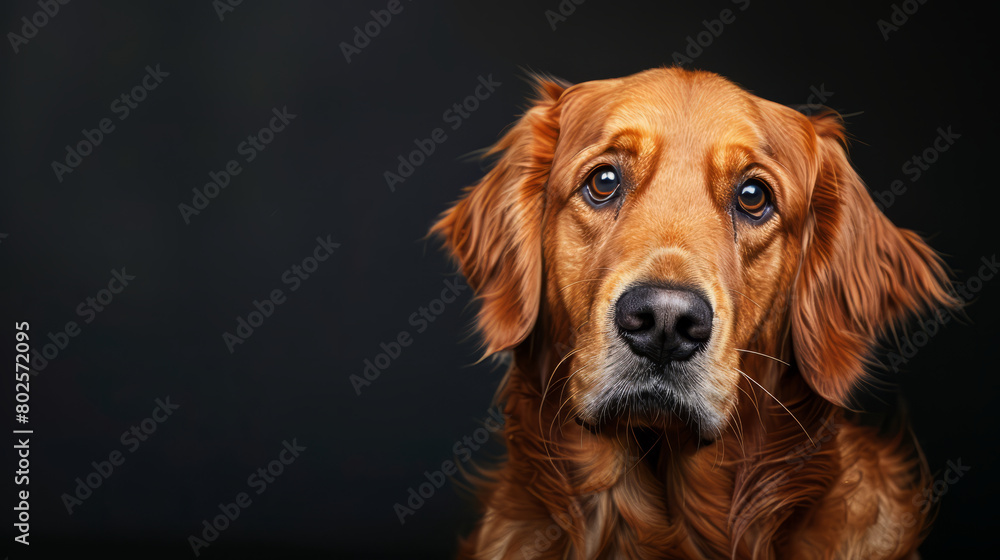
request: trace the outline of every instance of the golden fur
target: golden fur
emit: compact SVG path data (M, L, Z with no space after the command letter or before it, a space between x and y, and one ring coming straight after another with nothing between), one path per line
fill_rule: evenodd
M940 259L916 234L893 226L874 204L845 154L843 124L834 112L810 117L753 95L715 74L663 67L624 78L571 85L538 77L536 101L488 154L498 161L432 228L456 260L481 303L477 324L488 354L508 353L513 364L497 394L508 416L504 437L508 452L504 463L478 480L484 516L460 549L461 558L734 558L907 558L914 555L929 522L914 498L928 482L926 466L905 425L886 436L857 422L847 408L875 342L912 314L957 305ZM692 366L698 377L679 405L653 414L623 408L613 417L595 411L611 392L627 389L613 383L629 366L609 324L610 308L628 286L649 280L695 286L705 294L714 314L711 341ZM747 173L759 174L773 190L774 214L760 225L737 219L732 208L735 182ZM594 209L579 192L588 172L600 163L615 164L629 184L616 208Z

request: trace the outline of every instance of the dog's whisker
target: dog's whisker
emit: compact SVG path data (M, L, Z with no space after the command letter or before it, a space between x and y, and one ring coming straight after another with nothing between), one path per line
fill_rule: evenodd
M778 399L769 391L744 372L735 367L734 369L765 392L791 416L799 426L809 440L811 444L816 445L809 433L804 426L794 414Z
M545 387L541 396L538 413L538 426L541 433L543 423L543 413L545 409L544 403L555 376L556 372L565 360L578 351L577 349L573 349L557 363L550 374ZM552 454L549 449L549 437L551 436L553 425L558 419L558 413L554 418L547 431L543 433L543 449L547 457L551 460ZM562 427L560 423L559 430L561 434Z
M750 386L751 392L750 394L738 384L736 387L750 398L750 401L753 405L757 415L758 419L758 423L763 427L763 420L760 409L759 405L759 401L756 395L756 393L752 386Z
M735 351L753 354L768 358L790 367L791 364L787 362L773 356L763 353L751 350L745 349L736 348Z
M573 377L578 374L586 368L586 364L585 364L570 374L563 382L563 386L560 392L559 401L561 403L554 416L554 421L559 418L562 408L567 404L570 399L563 398L566 387L569 386Z
M742 427L737 425L736 420L739 413L738 409L734 411L734 415L728 417L726 420L727 425L731 428L731 431L742 449L743 447L743 440ZM724 441L723 446L724 448Z
M556 365L550 373L547 380L546 385L541 396L541 401L543 404L554 379L556 372L563 363L574 354L580 351L582 349L573 349L565 355ZM541 416L541 409L538 414Z
M736 293L742 296L755 305L760 309L764 309L764 307L760 304L745 294L735 289L731 288L728 290Z
M755 411L757 411L757 420L762 427L764 424L764 420L760 415L760 407L757 402L757 394L755 391L752 396L739 383L735 387L744 393L753 405ZM736 413L736 417L739 421L740 435L739 439L740 443L740 449L746 452L746 446L744 445L743 434L743 418L740 414L740 410L738 406L735 411ZM752 392L753 387L749 388Z
M599 281L603 278L588 278L590 279L585 279L572 282L560 288L559 293L561 293L567 289L577 284L586 282Z
M741 411L737 408L735 411L735 415L733 419L735 432L737 435L737 439L740 445L740 448L744 456L746 455L745 436L743 423L741 415Z
M658 435L657 440L650 445L648 449L645 450L641 456L636 459L630 467L624 474L625 477L633 471L646 457L652 450L656 448L656 444L659 443L663 436ZM633 435L640 450L642 449L642 447L638 440L637 436L634 433ZM629 426L628 430L632 430Z
M718 439L715 443L716 450L715 456L713 460L712 466L712 470L716 470L722 466L724 457L725 449L725 443L722 435L720 434Z

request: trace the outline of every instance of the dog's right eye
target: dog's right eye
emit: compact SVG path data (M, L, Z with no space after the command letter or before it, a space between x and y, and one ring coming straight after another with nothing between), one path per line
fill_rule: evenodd
M600 206L617 197L620 192L621 181L620 174L616 168L609 164L602 164L592 171L585 182L583 190L584 196L588 202L595 206Z
M768 214L771 209L771 200L765 183L758 179L749 179L740 185L737 190L737 201L739 210L749 217L754 220L761 220Z

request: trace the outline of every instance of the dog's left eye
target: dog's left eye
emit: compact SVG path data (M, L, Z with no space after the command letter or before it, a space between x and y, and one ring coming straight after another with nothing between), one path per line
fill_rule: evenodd
M741 184L737 189L737 203L741 211L752 219L757 220L761 219L767 214L771 207L770 196L766 184L757 179L749 179Z
M583 191L588 201L594 205L601 205L618 196L620 192L621 181L620 174L614 166L607 164L599 166L590 174L585 182Z

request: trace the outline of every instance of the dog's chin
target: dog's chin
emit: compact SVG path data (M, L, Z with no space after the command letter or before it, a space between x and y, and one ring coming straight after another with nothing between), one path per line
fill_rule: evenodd
M687 368L672 368L668 366L653 366L630 372L617 372L613 377L618 381L611 384L612 389L604 391L594 397L577 418L577 422L595 434L613 434L625 429L643 429L665 434L689 434L702 441L710 442L718 439L726 420L699 395L697 379Z

